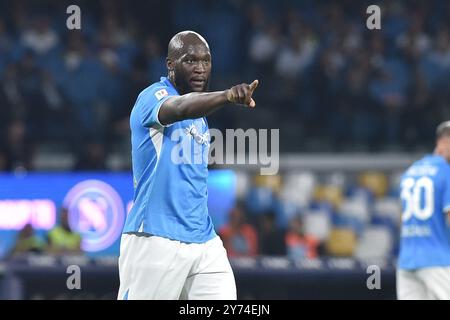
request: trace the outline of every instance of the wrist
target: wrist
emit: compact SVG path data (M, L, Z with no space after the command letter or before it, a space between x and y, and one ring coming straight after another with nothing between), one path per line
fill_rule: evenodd
M223 91L223 95L225 99L225 103L233 103L232 98L232 94L230 89L227 89Z

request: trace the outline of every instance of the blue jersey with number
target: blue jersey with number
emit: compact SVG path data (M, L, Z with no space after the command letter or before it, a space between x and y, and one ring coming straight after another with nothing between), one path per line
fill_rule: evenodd
M179 96L176 90L167 78L163 77L160 82L155 83L141 92L132 110L130 119L132 147L132 163L135 192L134 199L134 204L126 220L123 233L142 232L188 243L202 243L208 241L216 236L207 206L207 189L209 137L209 129L205 118L183 120L167 126L161 125L158 118L159 109L170 96Z
M440 266L450 266L450 242L447 221L447 213L450 209L450 167L443 157L435 155L429 155L414 163L404 174L401 181L402 221L399 263L399 268L406 269L413 269Z

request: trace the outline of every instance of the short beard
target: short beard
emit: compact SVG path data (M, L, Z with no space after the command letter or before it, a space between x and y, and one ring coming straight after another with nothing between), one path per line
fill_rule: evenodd
M205 83L205 85L202 92L209 92L210 90L210 79L208 78Z
M176 87L179 92L180 96L181 95L189 93L194 92L187 81L185 81L185 78L182 72L173 71L173 77L169 77L169 79L172 78L174 86ZM210 84L210 79L208 78L202 91L200 92L209 92Z

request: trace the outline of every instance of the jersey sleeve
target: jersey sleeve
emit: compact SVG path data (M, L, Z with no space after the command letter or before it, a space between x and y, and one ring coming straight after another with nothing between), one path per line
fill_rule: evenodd
M445 172L444 170L445 176L445 183L444 181L445 188L443 194L443 211L445 212L449 212L450 210L450 166L447 166Z
M166 100L172 96L169 91L167 87L160 86L152 89L147 92L143 93L140 103L141 103L141 119L143 127L151 127L156 124L167 127L171 125L162 125L159 119L159 111L162 105Z

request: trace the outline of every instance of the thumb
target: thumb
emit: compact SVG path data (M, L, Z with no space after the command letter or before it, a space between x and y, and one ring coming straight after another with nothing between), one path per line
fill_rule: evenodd
M257 87L259 83L259 82L258 80L254 80L250 85L250 90L253 92Z
M253 98L252 98L248 106L252 108L254 108L256 105L256 103Z

